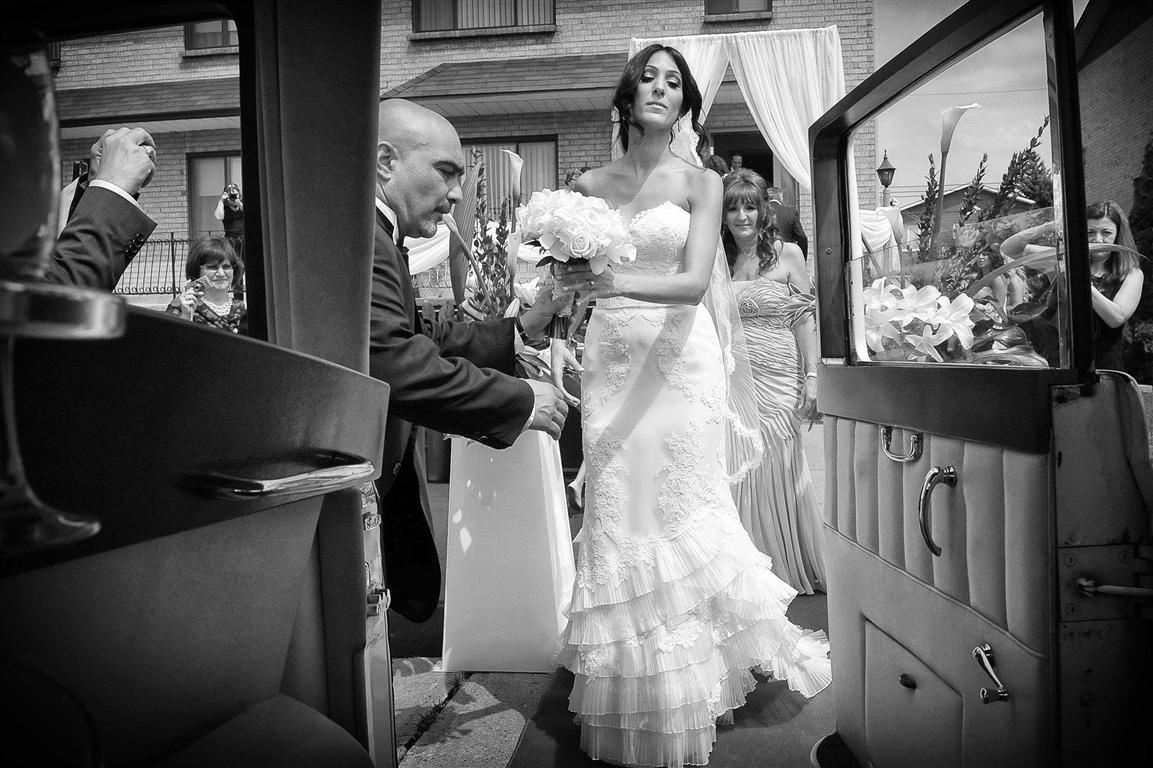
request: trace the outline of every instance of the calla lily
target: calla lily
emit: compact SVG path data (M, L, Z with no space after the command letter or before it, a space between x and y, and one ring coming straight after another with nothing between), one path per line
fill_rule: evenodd
M445 214L442 219L450 233L449 244L449 263L450 281L455 301L461 304L466 297L467 289L467 280L470 263L473 273L479 278L481 274L481 269L472 252L471 244L466 243L463 235L458 228L456 222L451 214Z
M959 106L954 106L942 111L942 126L940 147L941 157L939 180L939 190L936 203L936 213L933 224L932 245L933 258L938 258L940 246L940 233L943 215L943 200L946 189L946 164L948 152L957 123L966 111L981 107L977 102L969 105Z
M501 151L508 158L511 174L511 188L512 208L515 209L519 205L521 197L521 178L524 161L522 157L511 150L503 149ZM515 230L515 217L513 217L513 226Z
M472 245L476 224L477 190L478 178L483 164L478 155L476 163L468 169L462 182L462 199L455 204L450 215L443 216L450 231L449 266L450 278L454 299L460 306L466 297L466 280L469 270L469 263L472 258Z
M956 125L967 110L981 107L980 103L973 103L968 105L950 107L942 111L942 129L940 146L943 165L945 155L947 155ZM941 177L941 188L944 189L944 173L942 168Z

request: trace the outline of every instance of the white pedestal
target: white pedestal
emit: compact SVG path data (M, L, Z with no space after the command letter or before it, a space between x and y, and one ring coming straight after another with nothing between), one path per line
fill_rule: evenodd
M559 445L542 432L526 432L509 449L497 450L459 438L452 438L446 570L445 619L442 662L444 671L552 672L566 620L564 614L571 597L575 571Z

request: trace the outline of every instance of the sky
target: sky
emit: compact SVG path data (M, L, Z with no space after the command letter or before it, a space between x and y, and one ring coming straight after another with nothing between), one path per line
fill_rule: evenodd
M951 106L979 103L980 108L967 111L958 123L948 154L946 190L969 183L977 169L983 151L989 155L983 183L996 188L1013 152L1023 149L1048 113L1044 38L1039 14L982 48L908 94L877 116L878 156L885 150L897 170L889 193L902 205L917 202L924 190L930 152L940 173L941 112ZM961 0L877 0L876 61L877 68L962 4ZM1052 167L1048 128L1038 149L1047 165ZM1087 0L1074 0L1074 15L1078 18Z

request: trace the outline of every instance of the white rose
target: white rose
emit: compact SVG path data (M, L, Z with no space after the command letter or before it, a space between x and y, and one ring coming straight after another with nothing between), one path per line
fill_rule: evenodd
M568 240L565 249L573 258L580 259L590 259L597 253L596 242L586 231L570 231ZM564 233L560 236L564 239Z

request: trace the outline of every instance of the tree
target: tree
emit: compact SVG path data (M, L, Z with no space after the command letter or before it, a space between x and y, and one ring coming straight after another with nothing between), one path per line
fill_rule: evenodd
M1145 277L1141 300L1130 321L1133 342L1126 349L1126 369L1142 384L1153 383L1153 263L1147 258L1140 261ZM1128 217L1137 250L1146 255L1153 255L1153 135L1146 145L1141 171L1133 180L1133 203Z
M1052 183L1051 173L1046 169L1035 148L1040 145L1040 139L1049 122L1049 116L1045 115L1036 133L1023 150L1014 153L1009 162L992 205L980 214L979 220L983 221L1003 215L1003 209L1012 197L1019 194L1027 196L1021 186L1026 179L1032 179L1035 186L1031 188L1034 194L1039 194L1038 187L1044 189L1047 180L1049 192L1047 205L1052 205L1051 187Z
M918 222L919 231L918 242L919 261L923 262L931 259L933 255L931 252L937 199L940 194L940 189L938 184L934 154L930 153L928 157L929 163L929 169L926 177L926 190L922 197L922 209Z
M1141 172L1133 181L1133 204L1129 216L1137 250L1153 259L1153 134L1146 145Z

